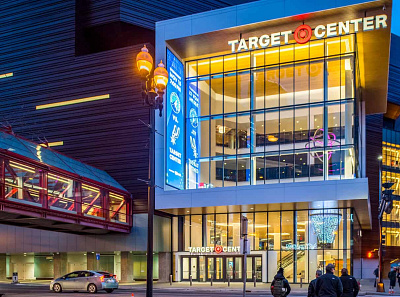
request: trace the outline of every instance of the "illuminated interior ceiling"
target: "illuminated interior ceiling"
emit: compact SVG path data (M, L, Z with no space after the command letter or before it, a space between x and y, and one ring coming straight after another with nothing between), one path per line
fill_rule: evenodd
M385 114L383 115L387 118L394 119L392 120L397 120L397 119L400 115L400 105L395 104L390 102L388 102L387 105L387 110Z
M362 100L366 102L365 109L367 114L380 113L386 113L388 78L390 35L391 2L375 1L366 3L311 13L306 16L305 23L313 28L321 24L335 23L339 20L345 20L361 18L384 13L388 16L388 27L384 29L375 30L357 33L357 50L359 62L360 81L359 83L362 89ZM228 54L232 51L227 41L242 38L247 39L253 36L257 36L290 30L295 31L293 30L304 22L302 18L296 17L289 17L247 25L235 27L203 34L168 40L165 42L184 60L191 60L197 58L209 56L215 56L223 54ZM293 34L289 38L289 43L294 43ZM382 11L383 5L386 5L386 10Z

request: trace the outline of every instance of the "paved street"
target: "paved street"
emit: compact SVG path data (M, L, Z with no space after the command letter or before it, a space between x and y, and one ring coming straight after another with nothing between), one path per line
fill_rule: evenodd
M41 283L26 283L14 285L7 283L0 283L0 293L6 294L3 297L12 297L16 296L21 297L51 297L72 296L76 297L85 296L122 296L131 297L133 292L134 297L145 297L145 288L144 284L129 285L125 284L121 286L120 290L117 290L111 294L107 294L106 292L99 292L93 295L86 292L66 292L59 294L49 291L47 284ZM155 284L154 296L158 297L169 296L191 296L195 297L216 296L242 296L239 284L236 284L232 287L228 288L222 286L222 284L212 287L206 286L196 286L190 287L182 284L175 284L171 287L167 284ZM248 286L247 296L271 296L268 290L268 284L264 284L253 288L252 286ZM290 294L291 297L306 296L306 285L301 290L297 285L293 285L293 294ZM365 291L361 291L361 296L384 296L390 294L384 293L376 293L372 292L372 287ZM396 294L390 296L400 296L400 290L397 289ZM364 288L370 286L364 284Z

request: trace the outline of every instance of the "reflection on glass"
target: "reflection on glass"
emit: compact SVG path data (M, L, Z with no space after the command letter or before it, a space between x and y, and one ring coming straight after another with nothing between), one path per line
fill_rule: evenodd
M99 188L94 187L87 184L82 184L82 213L85 215L95 216L99 217L103 217L103 206L102 199L103 201L103 196Z
M38 204L41 202L40 195L40 174L39 170L33 167L23 164L12 161L5 160L5 198L11 200L17 200L18 202L33 203Z

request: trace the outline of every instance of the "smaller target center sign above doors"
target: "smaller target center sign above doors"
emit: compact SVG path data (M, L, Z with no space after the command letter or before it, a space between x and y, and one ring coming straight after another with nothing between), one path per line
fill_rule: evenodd
M184 110L183 87L184 69L183 64L171 51L167 49L167 70L169 74L169 82L167 87L166 104L166 184L178 189L184 189L184 134Z

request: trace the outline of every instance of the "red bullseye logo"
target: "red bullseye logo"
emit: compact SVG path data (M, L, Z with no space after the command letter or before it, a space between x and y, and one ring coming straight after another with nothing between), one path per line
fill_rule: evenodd
M221 246L216 246L214 251L218 254L219 254L223 252L223 247Z
M312 34L312 30L310 26L306 25L302 25L298 27L297 27L295 31L294 32L294 38L297 43L302 44L303 44L307 42L311 39Z

